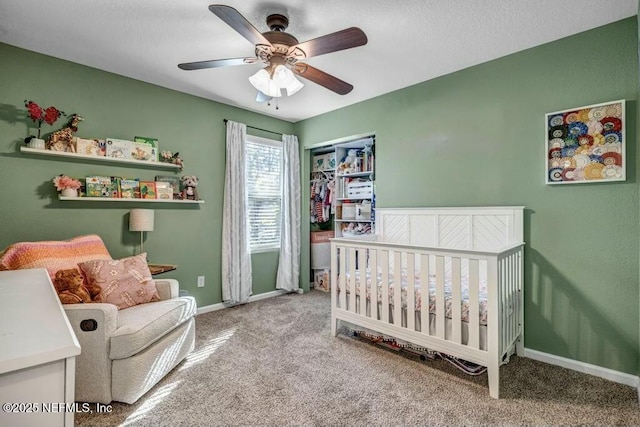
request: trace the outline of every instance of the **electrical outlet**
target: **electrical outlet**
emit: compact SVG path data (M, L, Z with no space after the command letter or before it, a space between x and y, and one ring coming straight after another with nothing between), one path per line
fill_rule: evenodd
M198 276L197 281L197 287L204 287L205 285L205 276Z

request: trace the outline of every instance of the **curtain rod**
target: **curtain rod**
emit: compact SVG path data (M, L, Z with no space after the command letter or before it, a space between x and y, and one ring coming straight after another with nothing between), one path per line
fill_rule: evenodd
M252 126L248 125L245 125L249 128L250 128L264 132L270 133L282 136L283 134L281 133L268 130ZM223 120L225 124L228 122L228 119L223 119Z

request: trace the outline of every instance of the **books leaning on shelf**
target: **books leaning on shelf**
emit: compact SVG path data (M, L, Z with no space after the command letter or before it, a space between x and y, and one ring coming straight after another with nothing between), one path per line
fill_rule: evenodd
M180 178L173 176L156 176L155 179L156 182L165 182L170 183L171 187L172 187L173 199L180 199L181 197Z
M140 181L140 190L141 198L144 199L157 199L156 185L156 181Z
M158 147L157 140L152 138L136 137L137 141L133 141L111 138L106 138L106 157L133 160L154 162L158 162Z
M141 198L140 189L140 183L139 179L122 179L118 182L120 182L120 192L121 198Z
M76 148L76 153L89 156L98 156L102 157L106 156L106 143L104 139L91 139L85 138L73 137L73 142Z
M155 181L157 199L166 200L173 200L173 189L171 183L167 182Z
M156 138L152 138L137 136L134 137L133 145L132 158L138 160L148 161L155 162L159 161L158 141Z
M102 197L107 198L118 197L117 182L114 177L104 176L86 176L86 193L87 197Z

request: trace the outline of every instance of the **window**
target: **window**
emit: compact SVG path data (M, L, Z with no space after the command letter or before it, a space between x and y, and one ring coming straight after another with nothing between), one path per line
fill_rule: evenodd
M282 159L283 153L282 142L248 135L246 143L246 157L245 161L248 202L248 212L250 235L250 246L251 252L258 252L280 248L281 207L282 187L281 181L282 173Z

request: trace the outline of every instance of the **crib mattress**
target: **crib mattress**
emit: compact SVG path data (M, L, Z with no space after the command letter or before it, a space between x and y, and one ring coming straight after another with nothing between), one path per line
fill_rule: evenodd
M481 325L487 325L487 285L485 280L480 280L479 287L479 320ZM461 283L461 301L462 321L468 322L469 318L469 293L468 278L462 276ZM436 279L435 275L429 275L428 280L428 291L429 313L434 316L436 312ZM452 318L452 287L450 279L445 278L445 316L448 320ZM422 305L422 290L420 273L416 271L415 278L415 311L420 312ZM403 308L407 309L407 274L403 269L401 277L401 302ZM393 306L395 279L393 272L389 272L388 284L389 290L389 304ZM377 301L381 303L383 285L381 272L379 271L377 275ZM368 269L366 272L366 300L371 301L371 273ZM356 271L356 296L360 297L360 271ZM345 280L347 284L350 277L348 273ZM338 278L338 291L340 291L340 278ZM347 287L347 294L350 293L349 287Z

